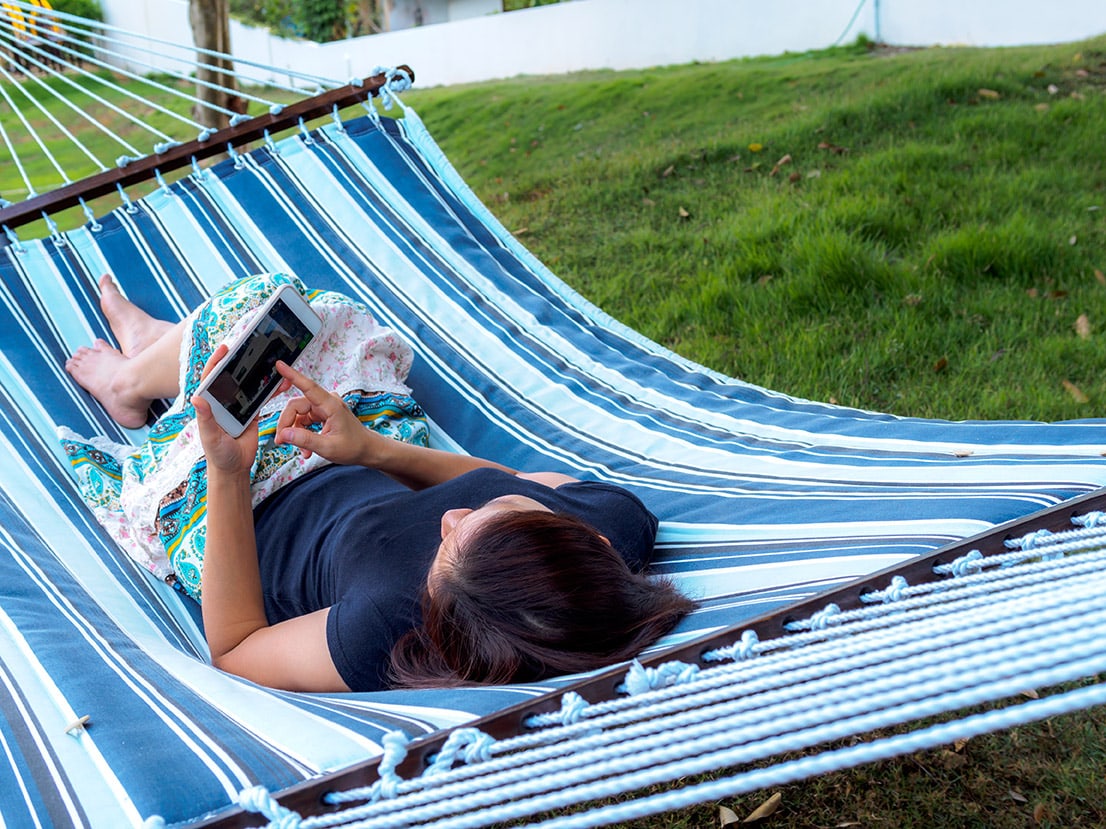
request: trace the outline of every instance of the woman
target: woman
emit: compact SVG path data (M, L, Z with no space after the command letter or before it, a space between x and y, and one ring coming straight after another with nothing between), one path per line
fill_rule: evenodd
M301 691L375 690L393 685L422 686L479 682L523 682L596 668L631 657L666 632L693 606L668 583L646 579L641 571L651 556L657 521L634 495L620 488L552 472L522 473L487 460L431 449L392 431L368 429L343 396L282 363L280 393L301 392L285 401L273 427L273 446L296 451L303 461L324 458L329 464L307 471L258 499L251 477L259 465L258 422L234 439L215 423L206 402L194 396L180 414L192 413L204 457L206 511L199 578L205 632L215 666L266 685ZM124 299L110 280L102 280L102 305L121 349L99 342L74 354L66 369L122 423L136 425L152 399L195 388L188 376L174 387L175 359L195 322L174 326L152 318ZM220 344L205 361L204 375L227 353Z

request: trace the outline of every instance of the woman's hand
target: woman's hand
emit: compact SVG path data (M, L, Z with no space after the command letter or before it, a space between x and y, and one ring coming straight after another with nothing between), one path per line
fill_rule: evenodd
M301 391L303 396L292 399L286 405L277 422L275 443L297 445L305 458L317 453L335 464L374 466L375 457L381 447L378 442L393 443L390 439L365 428L361 422L349 409L341 397L326 390L305 375L279 360L275 366L287 383ZM315 424L322 424L321 429L315 431L307 428Z
M258 426L256 416L238 438L232 437L216 422L209 403L197 395L190 399L195 409L200 440L203 447L209 470L234 474L249 473L256 456L258 445ZM227 354L228 347L222 343L213 353L204 368L201 380L213 371Z

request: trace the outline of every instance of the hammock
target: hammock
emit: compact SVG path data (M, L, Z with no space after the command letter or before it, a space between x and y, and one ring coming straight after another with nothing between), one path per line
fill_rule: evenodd
M17 230L46 210L29 183L25 199L0 209L0 626L0 764L5 765L0 810L4 825L254 825L258 813L282 826L323 825L298 816L326 812L351 825L491 825L730 767L736 774L549 820L549 825L594 826L713 799L1104 702L1104 686L1093 685L891 738L780 762L780 754L1105 672L1101 518L1106 422L950 422L902 418L800 400L728 378L679 357L621 325L574 293L520 245L474 197L409 107L400 118L338 116L335 101L361 100L372 88L393 99L400 77L391 71L353 88L339 84L291 112L292 134L276 140L278 109L145 158L159 186L141 199L127 196L131 163L61 182L52 192L88 210L86 225L31 240ZM359 299L414 347L417 360L409 382L430 417L434 446L615 483L635 491L661 518L656 572L670 576L702 605L635 665L532 685L334 695L293 694L262 688L209 667L197 608L122 555L83 507L55 438L58 426L137 443L144 432L122 430L65 374L62 363L78 346L111 334L98 306L96 278L114 272L125 294L156 316L177 319L231 278L278 269ZM233 130L262 143L169 183L162 176L171 153L187 167L195 155L223 153ZM96 216L83 200L88 181L102 194L119 188L121 206ZM329 118L310 130L303 121L320 113Z

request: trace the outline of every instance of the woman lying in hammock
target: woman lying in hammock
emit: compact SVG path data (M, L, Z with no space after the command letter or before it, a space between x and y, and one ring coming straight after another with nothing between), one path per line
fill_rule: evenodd
M124 298L109 276L101 279L102 306L121 348L99 341L73 355L65 367L123 426L140 426L153 399L177 397L139 448L62 435L82 493L100 521L131 555L202 602L205 633L215 666L272 687L306 691L370 691L387 687L522 682L593 669L631 657L666 632L694 605L667 583L641 574L652 553L657 520L636 497L621 488L550 472L521 473L491 461L428 448L425 418L404 384L412 353L393 332L376 324L364 307L334 292L309 292L293 277L271 274L234 282L177 325L151 317ZM278 364L283 380L279 392L242 436L233 438L215 424L206 401L191 396L203 375L226 353L226 345L273 290L289 282L301 290L325 324L297 364L303 372Z

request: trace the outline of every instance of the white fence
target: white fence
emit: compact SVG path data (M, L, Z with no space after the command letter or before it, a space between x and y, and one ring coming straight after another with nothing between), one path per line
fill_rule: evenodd
M532 74L555 74L584 69L628 69L804 51L852 41L860 34L895 45L962 45L995 46L1074 41L1106 32L1105 0L856 0L574 0L558 4L322 44L276 38L266 31L232 23L235 58L342 80L365 76L376 66L406 63L415 69L419 87L478 81ZM115 26L150 34L169 42L191 42L186 0L103 0L106 20Z

